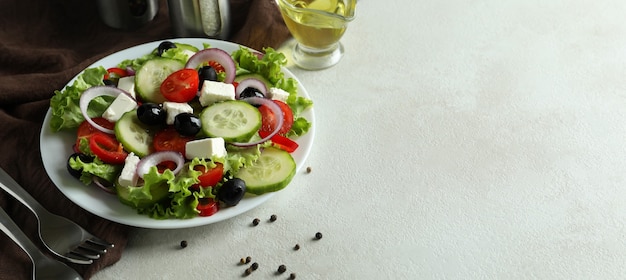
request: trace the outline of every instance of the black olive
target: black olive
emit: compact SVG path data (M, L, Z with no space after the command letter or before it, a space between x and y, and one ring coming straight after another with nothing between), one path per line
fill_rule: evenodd
M201 89L204 82L205 81L217 81L217 74L214 68L210 66L203 66L198 70L199 80L199 90Z
M251 87L246 87L241 93L239 98L242 99L248 98L251 97L258 97L263 98L265 97L263 93L259 90L257 88Z
M241 179L237 178L233 178L223 183L219 189L217 193L217 198L228 206L233 206L237 205L244 195L246 190L246 186L245 182Z
M81 177L82 173L82 168L78 170L74 169L70 166L70 160L78 158L79 159L84 163L92 163L94 158L88 155L81 153L75 153L69 156L67 163L67 169L70 174L74 177L78 179Z
M178 47L173 43L169 41L164 41L160 43L157 49L157 53L160 57L163 53L164 52L169 49L170 49Z
M157 104L153 103L144 103L138 107L137 112L137 116L140 121L148 125L157 125L165 123L167 115L166 111L162 107Z
M103 82L105 86L107 86L116 87L116 83L113 81L109 79L104 79Z
M178 133L184 136L194 136L200 131L201 127L201 123L199 118L191 113L181 113L176 115L174 121L174 127Z

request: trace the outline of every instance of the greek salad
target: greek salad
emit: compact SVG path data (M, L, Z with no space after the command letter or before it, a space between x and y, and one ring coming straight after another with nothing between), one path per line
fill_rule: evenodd
M97 186L116 196L120 202L154 219L185 219L201 216L211 216L224 207L234 207L246 196L260 195L284 189L295 175L296 165L291 154L299 148L296 139L309 131L311 123L301 114L313 106L312 100L298 95L298 85L295 79L285 77L281 67L286 64L286 57L272 48L265 48L262 53L243 47L230 53L205 43L202 50L192 45L171 41L163 41L154 50L140 57L125 60L110 68L99 66L86 69L72 83L61 90L57 90L51 100L50 128L54 131L75 130L76 134L72 155L67 160L67 171L87 186Z

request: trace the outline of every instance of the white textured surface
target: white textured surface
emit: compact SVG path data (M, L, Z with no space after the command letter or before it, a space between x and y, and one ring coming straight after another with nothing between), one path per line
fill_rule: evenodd
M299 173L290 186L262 206L233 219L213 225L183 230L136 230L120 262L96 275L93 279L241 279L246 266L237 265L240 258L250 255L261 267L245 279L287 279L288 273L277 277L273 271L283 263L301 279L623 279L626 274L626 6L626 1L557 0L395 1L367 0L358 2L357 18L350 26L343 40L347 54L338 66L313 73L292 68L315 101L317 129L313 150L307 164L313 168L310 174ZM255 216L263 220L257 228L248 226ZM317 230L325 234L321 241L310 240ZM190 242L186 249L177 248L181 239ZM272 213L279 216L275 223L265 222ZM297 242L303 247L299 252L290 249Z

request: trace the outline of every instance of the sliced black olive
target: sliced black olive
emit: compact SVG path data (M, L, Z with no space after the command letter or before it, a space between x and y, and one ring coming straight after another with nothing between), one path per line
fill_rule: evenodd
M201 89L204 82L205 81L217 81L217 74L214 68L210 66L203 66L198 70L199 80L199 90Z
M246 87L241 93L239 98L242 99L248 98L251 97L257 97L264 98L265 96L261 91L253 87Z
M103 82L105 86L107 86L116 87L116 83L113 81L109 79L104 79Z
M157 52L158 56L161 56L165 51L169 49L176 48L176 45L173 43L169 41L164 41L160 43L157 49Z
M174 127L178 133L184 136L194 136L200 131L201 127L201 123L199 118L191 113L181 113L176 115L174 121Z
M148 125L157 125L165 123L167 115L166 111L162 107L157 104L153 103L144 103L138 107L137 112L137 116L140 121Z
M81 153L75 153L69 156L67 163L67 169L70 174L74 177L78 179L81 177L82 173L82 168L78 170L74 169L70 166L70 162L71 158L76 160L77 158L84 163L92 163L94 158L88 155Z
M238 204L245 194L246 186L245 182L241 179L237 178L233 178L223 183L219 189L217 193L217 198L228 206L234 206Z

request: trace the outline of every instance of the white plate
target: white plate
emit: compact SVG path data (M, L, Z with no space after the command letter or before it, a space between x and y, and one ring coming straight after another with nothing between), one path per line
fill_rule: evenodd
M157 220L138 214L136 210L120 203L116 196L106 193L95 186L85 186L69 174L66 168L66 162L69 156L73 153L72 146L75 140L75 130L69 131L53 132L50 127L51 110L48 110L42 128L40 139L41 154L45 169L50 178L60 191L73 202L89 212L106 219L123 224L144 228L165 229L186 228L210 224L234 217L256 207L270 199L275 193L246 197L236 206L222 209L212 216L187 219L177 219ZM106 68L114 66L125 59L132 59L140 57L148 53L158 46L161 41L135 46L110 55L96 62L88 67L102 66ZM299 147L292 155L299 171L311 151L315 130L313 109L311 108L301 115L312 123L312 127L308 133L297 140ZM191 44L203 50L203 43L208 43L213 47L223 49L229 53L238 49L240 45L228 42L208 39L176 38L169 41ZM298 80L299 90L299 95L310 98L306 90ZM283 69L286 77L296 78L289 70ZM72 84L76 77L67 84Z

